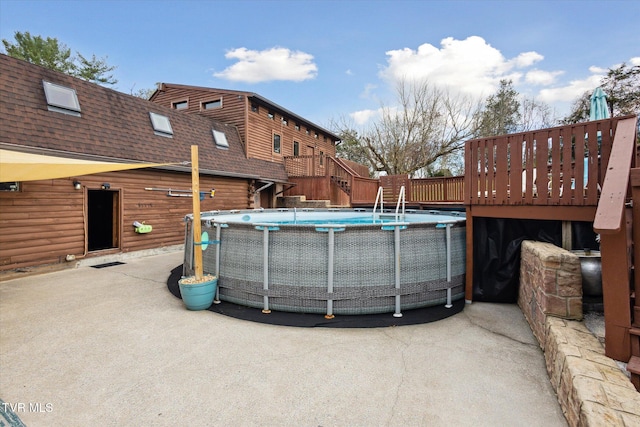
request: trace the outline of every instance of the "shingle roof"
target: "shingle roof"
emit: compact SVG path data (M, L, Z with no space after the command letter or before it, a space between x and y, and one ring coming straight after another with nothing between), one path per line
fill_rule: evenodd
M0 54L0 119L2 123L0 143L21 146L26 151L30 148L53 150L63 157L109 158L122 160L158 163L175 163L190 161L190 147L198 144L200 172L204 174L253 178L281 182L288 181L283 164L253 159L247 159L236 127L197 115L187 115L140 98L126 94ZM42 80L75 89L81 107L81 118L48 110ZM149 111L169 117L173 131L173 138L156 135L151 125ZM212 134L212 128L225 133L229 144L229 149L220 149L216 147Z

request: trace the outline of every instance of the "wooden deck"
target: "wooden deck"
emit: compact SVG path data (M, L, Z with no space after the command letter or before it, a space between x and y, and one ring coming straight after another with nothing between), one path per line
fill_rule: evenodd
M384 204L396 205L401 186L405 186L406 206L421 209L465 206L467 219L466 280L465 298L469 301L473 300L474 262L474 218L490 218L562 221L563 247L570 248L571 221L593 223L594 230L601 235L602 269L606 335L605 350L607 356L629 363L633 383L640 391L640 303L636 297L640 292L640 275L634 275L634 265L640 265L640 251L634 251L634 241L640 241L640 169L635 169L638 155L637 138L637 119L634 115L468 141L465 146L465 176L459 177L411 179L406 175L382 177L378 180L359 176L351 165L329 157L302 156L284 158L290 181L297 184L284 195L305 194L308 199L329 199L335 204L353 206L373 206L379 186L384 187Z
M636 161L637 119L634 115L528 132L467 141L465 148L465 202L467 214L467 275L466 300L473 298L474 230L474 218L484 217L513 219L560 220L568 224L572 221L592 221L595 231L601 235L602 272L606 331L605 348L607 356L640 367L640 305L637 298L640 280L640 275L633 275L633 264L640 261L640 250L633 254L633 241L640 238L640 203L640 169L634 169ZM640 372L632 372L633 384L640 389Z

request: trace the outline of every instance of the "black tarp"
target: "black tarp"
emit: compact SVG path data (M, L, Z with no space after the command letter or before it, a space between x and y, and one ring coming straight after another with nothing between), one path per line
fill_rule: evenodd
M522 240L530 240L551 243L557 246L562 246L562 221L556 220L534 220L491 218L475 217L473 225L474 252L473 295L473 301L509 303L517 302L520 274L520 253ZM592 223L586 222L572 222L572 246L576 249L599 249L596 241Z

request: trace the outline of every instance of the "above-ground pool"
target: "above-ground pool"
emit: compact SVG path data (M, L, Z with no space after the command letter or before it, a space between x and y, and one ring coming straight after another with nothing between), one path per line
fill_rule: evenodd
M309 210L281 209L266 210L205 212L201 214L204 272L218 275L218 294L216 299L268 311L275 310L304 313L320 313L326 316L389 313L399 316L405 310L437 305L448 305L464 297L465 253L465 215L461 212L413 211L404 215L386 212L382 214L361 210ZM193 255L192 216L186 216L184 275L193 275Z

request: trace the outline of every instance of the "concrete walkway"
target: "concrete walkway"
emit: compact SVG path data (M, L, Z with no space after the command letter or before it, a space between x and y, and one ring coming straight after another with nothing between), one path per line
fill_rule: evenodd
M252 323L209 312L189 312L165 287L170 270L182 262L182 252L126 260L126 264L100 269L87 267L0 282L0 399L10 404L27 426L254 426L567 426L549 380L542 352L517 305L476 303L466 306L463 312L442 321L420 325L370 329L295 328Z

